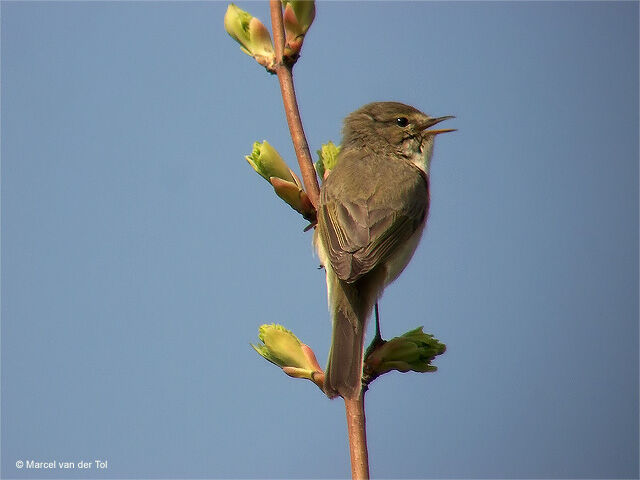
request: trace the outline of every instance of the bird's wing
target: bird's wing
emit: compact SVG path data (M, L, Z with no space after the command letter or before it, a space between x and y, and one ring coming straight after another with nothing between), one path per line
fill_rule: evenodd
M357 280L378 265L384 262L421 227L428 210L428 181L410 165L398 172L395 168L393 176L386 172L379 172L374 176L366 176L366 172L361 172L365 180L359 185L357 194L350 195L327 180L321 192L318 227L320 236L333 269L341 280L351 283ZM407 190L407 197L412 200L381 198L376 193L381 182L386 182L388 186L400 185ZM335 170L330 176L339 173Z

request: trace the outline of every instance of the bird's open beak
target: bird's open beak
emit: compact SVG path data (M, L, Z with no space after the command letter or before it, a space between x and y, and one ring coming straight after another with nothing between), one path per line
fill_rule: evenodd
M420 128L422 130L427 134L435 135L443 133L452 132L458 129L447 129L425 130L445 120L456 118L453 116L444 116L442 117L432 118L426 121Z

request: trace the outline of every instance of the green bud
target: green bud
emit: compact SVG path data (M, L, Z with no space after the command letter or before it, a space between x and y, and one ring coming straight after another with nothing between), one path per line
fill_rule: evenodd
M276 150L265 140L261 143L255 142L253 146L253 152L245 157L254 170L269 182L273 187L277 195L303 216L307 220L313 224L316 219L316 211L306 193L302 188L302 184L294 172L290 169Z
M276 194L307 220L311 222L315 222L316 216L316 211L306 193L298 184L286 181L276 177L271 177L270 181L274 188Z
M224 19L225 28L228 34L240 44L242 51L251 56L268 70L274 72L275 54L269 31L260 20L233 4L229 4Z
M319 158L315 164L316 171L320 179L324 180L328 174L335 166L337 160L337 156L340 150L340 145L336 146L331 140L327 143L322 145L321 149L317 150L317 153Z
M423 327L419 327L403 335L381 343L373 351L368 352L365 362L365 375L371 380L392 370L403 372L413 371L418 372L432 372L437 370L436 366L431 365L431 361L437 356L445 352L446 346L429 334L423 333Z
M304 344L290 331L280 325L273 324L269 325L262 325L259 329L259 338L263 345L251 345L263 358L280 367L288 375L297 378L303 378L311 380L322 388L321 382L323 378L323 372L313 352L308 346Z
M285 17L287 16L286 12L288 11L292 12L288 15L294 15L291 18L291 22L297 26L299 34L306 34L315 17L315 2L312 0L282 0L282 3L285 8Z
M281 0L284 7L284 24L288 39L290 34L292 39L305 34L309 29L316 15L316 3L312 0Z
M258 173L269 182L272 177L275 177L296 184L296 181L289 168L277 151L265 140L261 143L257 142L253 143L253 149L250 155L245 156L246 159L253 168Z
M305 36L315 17L315 2L312 0L282 0L284 8L284 13L283 17L285 32L285 48L284 55L289 58L294 62L299 56Z

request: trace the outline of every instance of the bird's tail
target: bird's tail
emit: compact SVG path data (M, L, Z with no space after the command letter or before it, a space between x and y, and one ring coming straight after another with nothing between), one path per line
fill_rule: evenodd
M339 395L345 398L355 398L360 394L363 364L363 347L366 323L378 296L379 290L376 286L373 278L358 281L350 284L338 279L333 272L327 272L327 277L329 288L329 299L333 326L332 339L328 362L325 372L324 389L326 394L332 398Z

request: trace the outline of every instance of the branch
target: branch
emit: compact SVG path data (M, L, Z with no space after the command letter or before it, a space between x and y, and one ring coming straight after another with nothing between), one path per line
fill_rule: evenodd
M364 388L356 399L344 399L348 429L352 475L352 479L357 480L369 480L368 453L366 439L366 423L364 407L364 396L365 392Z
M270 0L270 5L272 28L276 58L275 70L279 80L283 102L287 120L307 195L313 205L317 210L319 195L319 187L316 173L304 132L295 93L292 71L294 61L284 60L284 53L285 35L281 0ZM369 480L368 454L366 439L366 428L364 408L364 388L356 399L345 399L345 407L348 429L352 474L352 479L363 480Z
M317 209L319 194L319 187L316 174L303 127L296 98L292 73L292 65L283 61L284 53L285 36L281 0L270 0L271 21L276 55L276 64L275 69L279 80L286 117L306 192L313 206Z

